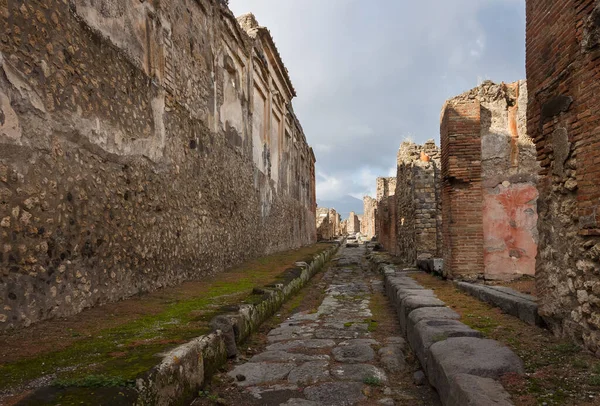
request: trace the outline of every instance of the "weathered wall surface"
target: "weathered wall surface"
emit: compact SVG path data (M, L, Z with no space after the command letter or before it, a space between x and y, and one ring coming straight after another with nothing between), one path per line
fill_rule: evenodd
M507 280L523 275L534 275L538 240L537 225L537 174L539 167L535 159L535 148L526 131L527 88L525 81L497 85L489 81L476 88L451 100L447 105L444 114L446 125L455 127L443 134L442 154L449 153L443 161L444 192L448 221L444 226L448 242L446 250L449 258L448 271L451 275L472 279L478 277ZM456 257L466 252L480 266L479 270ZM470 200L471 207L460 208ZM462 227L470 224L470 228L467 233ZM474 238L479 235L483 236L481 242ZM460 167L470 163L471 167ZM444 151L445 145L450 151Z
M347 230L348 234L353 234L361 231L361 224L359 218L355 213L356 212L350 212L349 217L347 223Z
M378 240L388 252L395 255L397 250L396 237L396 227L397 221L396 212L397 208L395 196L396 186L396 177L382 177L376 179L376 185L377 207L375 214L376 218L375 223L375 230Z
M445 259L449 261L445 266L451 276L472 279L479 277L508 280L525 274L534 275L538 240L537 225L537 174L539 167L535 159L535 148L531 139L527 136L526 123L527 89L524 81L507 85L503 84L497 85L489 81L476 88L449 101L443 113L442 126L442 171L444 179L443 204L449 206L444 208Z
M332 232L330 219L329 214L329 209L325 208L317 207L316 212L316 222L317 236L317 240L321 241L322 240L329 240L332 236Z
M539 217L540 249L536 264L536 282L540 303L539 312L556 333L572 337L585 344L588 349L600 356L600 197L600 139L598 110L600 103L599 57L600 53L600 3L594 0L553 2L548 0L529 0L527 4L527 71L529 92L528 115L528 130L537 147L537 158L541 165L538 203Z
M440 130L442 190L442 220L444 275L450 277L459 276L466 279L476 279L484 268L483 255L483 238L481 172L480 102L476 99L447 101L442 111Z
M482 110L481 117L482 172L483 192L484 262L486 279L511 279L520 275L534 275L538 241L537 222L537 181L539 166L535 158L535 147L526 130L527 87L525 80L507 85L494 85L490 81L481 86L478 92Z
M334 209L332 208L333 209L329 209L329 215L330 227L332 231L332 236L333 238L337 237L341 235L340 229L341 217L339 213Z
M414 265L418 259L425 259L441 257L442 248L441 233L440 161L440 152L432 139L422 146L407 141L402 143L398 152L397 163L397 176L395 196L397 208L396 216L397 240L397 254L408 264Z
M220 271L250 257L315 242L314 157L290 105L295 93L269 33L249 15L238 22L220 1L153 1L30 0L26 1L0 1L0 319L0 328L27 325L38 320L75 313L89 307Z
M363 199L363 205L364 209L363 214L363 219L361 223L361 233L370 239L375 235L375 215L377 204L376 200L369 196L365 196Z

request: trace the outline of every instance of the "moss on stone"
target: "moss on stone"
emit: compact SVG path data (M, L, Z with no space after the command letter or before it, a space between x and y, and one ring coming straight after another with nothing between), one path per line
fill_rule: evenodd
M209 322L216 315L223 312L223 306L241 303L260 304L264 298L252 293L254 287L273 282L279 274L273 273L289 267L290 262L296 262L294 256L299 254L296 250L272 255L251 262L250 266L237 268L224 272L223 280L217 279L211 282L210 287L200 296L175 301L169 304L158 314L145 315L131 322L115 327L102 330L95 335L80 340L63 350L41 354L14 362L0 365L0 390L14 387L45 375L56 374L56 382L71 382L75 387L86 376L106 376L106 382L128 381L133 380L149 370L160 362L163 353L191 339L210 332ZM304 249L313 252L322 252L332 245L318 245ZM226 277L228 273L240 273L240 277Z

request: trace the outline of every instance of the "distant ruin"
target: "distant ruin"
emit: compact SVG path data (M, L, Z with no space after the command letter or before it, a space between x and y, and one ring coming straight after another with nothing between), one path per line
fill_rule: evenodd
M370 239L375 236L375 220L376 216L377 200L369 196L365 196L363 199L363 219L361 222L361 232L366 238Z
M71 315L89 307L218 272L250 258L315 242L315 158L292 107L295 90L269 31L250 14L236 19L222 1L149 1L33 0L4 4L0 19L3 35L0 45L0 256L0 329L22 326L48 318Z
M334 239L342 235L341 230L341 215L334 209L317 207L316 217L317 239L319 241L325 241Z

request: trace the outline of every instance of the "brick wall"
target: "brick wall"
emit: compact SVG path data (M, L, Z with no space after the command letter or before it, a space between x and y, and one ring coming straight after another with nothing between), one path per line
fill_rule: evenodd
M448 101L442 111L440 131L441 148L442 204L442 219L444 274L450 277L460 277L466 279L475 279L484 269L483 254L483 237L481 171L480 102L475 99Z
M528 115L528 130L536 143L538 159L541 165L539 217L540 250L536 263L536 282L541 314L555 333L572 337L594 352L600 355L600 224L600 96L600 3L593 0L566 0L559 2L547 0L529 0L527 4L527 72L529 92Z
M488 280L508 280L535 273L535 260L538 245L537 216L537 180L539 168L535 158L535 146L526 129L527 86L525 81L508 84L496 84L487 80L479 86L450 100L446 105L443 113L441 131L442 146L443 206L443 223L445 268L449 276L468 279L484 278Z

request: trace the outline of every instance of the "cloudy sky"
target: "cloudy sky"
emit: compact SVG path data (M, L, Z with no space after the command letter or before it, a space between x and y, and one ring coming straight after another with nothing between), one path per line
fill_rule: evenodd
M319 200L335 200L347 195L358 197L374 193L376 176L395 176L395 157L400 143L407 138L420 143L432 138L439 144L439 116L444 101L469 89L486 79L511 82L525 77L525 0L230 0L230 7L236 15L253 12L261 25L270 29L297 91L294 107L317 158L317 196Z

